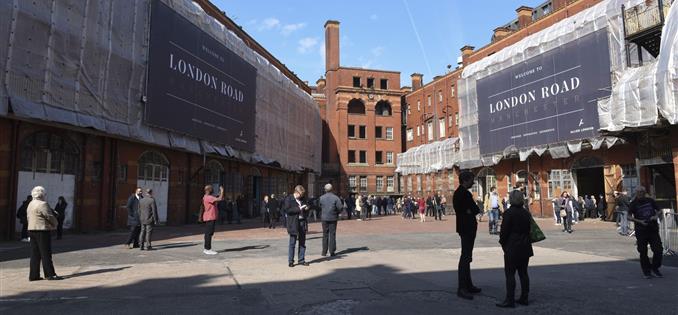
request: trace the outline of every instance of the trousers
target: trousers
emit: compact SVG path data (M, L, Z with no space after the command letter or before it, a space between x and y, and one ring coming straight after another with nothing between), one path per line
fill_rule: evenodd
M204 249L209 250L211 250L211 243L215 228L216 220L212 220L214 221L209 221L205 222L204 244Z
M465 234L459 234L461 239L461 253L458 266L458 290L467 290L473 286L470 270L470 264L472 261L472 254L476 235L475 230L473 233Z
M297 241L299 242L298 257L298 263L305 263L305 252L306 248L305 244L306 240L306 231L299 231L297 235L289 235L288 261L290 264L294 262L295 250L296 245Z
M152 234L153 226L152 224L142 224L140 230L139 241L141 248L150 248L151 246L151 238Z
M337 221L323 221L322 224L323 235L322 244L322 255L326 255L329 248L329 253L334 256L336 249L336 237Z
M651 270L658 269L662 265L663 248L658 229L643 229L639 227L636 227L635 235L637 242L637 250L640 255L641 268L644 273L648 273ZM649 245L653 253L652 261L650 262L648 255L648 245Z
M130 227L129 225L130 231L130 232L128 240L126 244L131 244L135 247L139 246L140 225L131 225Z
M35 280L40 278L40 265L42 261L43 272L45 277L51 277L56 275L52 259L51 236L51 231L29 231L31 250L29 280Z
M520 279L521 291L521 298L527 298L529 291L529 277L527 271L529 261L529 257L518 261L513 261L504 256L504 260L505 266L504 268L506 280L506 301L515 301L515 291L516 283L515 276L516 270Z

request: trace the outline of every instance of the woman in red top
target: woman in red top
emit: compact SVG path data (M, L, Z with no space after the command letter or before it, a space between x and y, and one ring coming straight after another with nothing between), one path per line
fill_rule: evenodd
M417 201L419 214L420 214L420 222L425 222L425 214L426 208L425 201L423 197L419 197Z
M224 192L223 186L220 186L220 193L218 197L212 195L213 190L211 185L206 185L204 189L205 193L202 200L203 211L201 220L205 223L204 246L203 253L209 255L216 255L218 252L211 250L211 243L215 228L215 226L218 216L217 203L223 200Z

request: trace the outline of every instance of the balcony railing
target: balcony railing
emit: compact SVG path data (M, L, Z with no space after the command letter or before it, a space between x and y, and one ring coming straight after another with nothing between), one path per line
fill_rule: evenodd
M666 0L662 1L656 0L649 0L630 8L624 9L625 27L625 35L628 37L638 34L646 30L662 25L664 18L668 14L672 0ZM662 10L659 9L661 5Z

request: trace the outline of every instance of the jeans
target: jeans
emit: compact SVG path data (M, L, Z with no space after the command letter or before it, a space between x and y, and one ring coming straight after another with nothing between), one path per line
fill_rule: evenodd
M204 249L209 250L211 250L211 243L215 228L216 220L212 221L209 221L205 222L204 244Z
M637 250L640 255L641 268L644 273L648 273L652 270L656 270L661 266L662 262L663 248L658 229L654 228L641 228L637 226L635 235L637 242ZM653 253L652 263L651 263L648 254L648 243Z
M621 234L626 235L628 235L629 231L628 212L626 211L621 211L618 213L618 217L620 221L620 230Z
M135 247L139 246L139 241L140 225L134 225L130 226L130 232L128 240L126 244L128 245L133 244L134 248Z
M558 207L554 207L554 216L556 223L557 224L561 224L560 209Z
M334 256L336 249L336 237L337 221L323 221L322 224L323 235L322 244L322 255L326 255L329 248L329 253Z
M29 237L28 230L28 224L26 221L25 225L23 222L22 224L21 235L21 239L27 239Z
M29 280L36 280L40 278L40 265L42 261L43 272L45 277L51 277L56 275L52 259L51 236L51 231L29 231L31 250Z
M458 265L458 290L467 290L473 286L470 271L470 264L472 261L472 253L476 236L475 232L472 234L459 234L461 239L461 253Z
M567 213L566 217L564 217L562 218L563 222L563 231L566 231L571 232L572 230L572 215L570 211L566 211Z
M527 299L529 291L529 277L527 271L528 264L529 258L519 261L511 261L504 255L504 260L505 266L504 268L506 280L506 300L512 302L515 300L515 289L516 285L515 276L517 270L520 279L521 289L521 299Z
M306 238L306 232L299 231L298 235L289 235L288 261L290 264L294 263L295 247L298 239L299 244L298 257L298 263L305 263L305 252L306 248L305 244Z
M443 208L443 207L439 205L437 206L436 207L436 215L435 219L438 220L442 220Z
M145 248L150 248L151 246L151 238L153 226L152 224L142 224L141 226L139 238L140 245L142 249Z
M497 222L499 218L499 210L500 209L496 208L495 209L491 209L488 213L489 225L489 229L490 233L498 232L497 231Z

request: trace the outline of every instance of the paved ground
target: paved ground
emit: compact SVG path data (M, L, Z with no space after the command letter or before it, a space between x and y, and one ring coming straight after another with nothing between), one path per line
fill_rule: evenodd
M213 246L221 253L215 257L202 255L201 226L167 227L157 228L154 252L124 249L121 245L127 233L121 232L86 235L66 235L63 241L54 242L56 270L67 280L28 282L28 245L16 242L0 243L0 314L90 313L161 314L184 313L271 314L402 314L480 313L591 314L626 314L633 313L678 314L678 258L665 257L664 279L642 279L633 239L617 235L612 223L589 221L576 225L574 234L563 233L549 220L538 220L548 239L535 245L535 255L530 263L532 305L505 311L493 306L505 296L502 255L496 236L488 236L486 222L481 223L472 265L474 282L484 290L473 302L456 298L456 266L460 252L458 238L454 232L454 216L447 216L443 222L404 221L397 217L381 217L368 222L340 221L338 231L339 256L331 260L320 257L320 225L314 222L310 228L307 256L310 266L287 267L287 235L283 229L267 230L257 222L221 226Z

